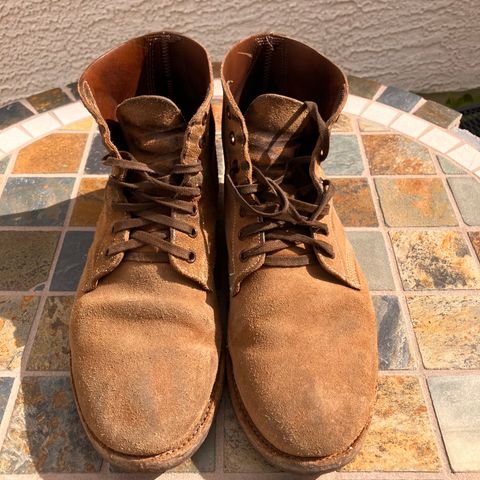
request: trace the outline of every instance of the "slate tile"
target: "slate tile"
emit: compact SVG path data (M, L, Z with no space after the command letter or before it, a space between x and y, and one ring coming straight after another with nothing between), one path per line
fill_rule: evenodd
M70 197L74 182L74 178L58 177L9 177L0 199L0 225L7 226L63 226L70 201Z
M414 112L415 115L434 124L444 128L447 128L452 125L456 125L459 121L462 114L445 106L430 100L427 100L421 107Z
M0 174L4 174L8 166L10 160L10 156L7 156L0 159Z
M47 279L59 237L59 232L13 231L0 231L0 251L3 253L0 256L0 290L14 290L19 291L38 290L43 288L44 283Z
M74 401L69 377L23 377L21 385L5 440L0 455L0 472L10 474L57 473L96 472L100 469L102 461L89 442L78 417Z
M448 458L454 472L480 472L480 376L457 376L430 377L428 383L443 439L446 447Z
M480 288L480 273L478 267L473 259L461 234L454 231L446 231L434 230L432 231L400 231L390 232L390 235L403 284L404 290L459 289L471 289Z
M101 159L106 155L107 151L102 142L100 135L96 134L93 139L89 154L87 160L85 168L85 174L109 174L111 169L110 167L103 164Z
M468 232L469 237L473 247L480 261L480 231L475 231L477 232Z
M389 86L379 97L377 100L379 102L393 107L406 112L410 112L415 105L421 100L421 97L415 94L401 89L393 86Z
M480 369L480 295L472 296L423 296L407 297L408 305L412 322L425 367L429 369Z
M13 377L2 377L0 380L0 422L2 421L10 394L14 379Z
M322 165L326 174L329 175L361 175L364 169L358 141L356 135L344 135L332 134L330 142L330 148L328 156Z
M346 114L340 114L339 118L337 120L333 125L332 130L334 132L353 132L353 128L352 121L350 116Z
M55 88L33 95L27 98L27 101L34 107L37 112L41 113L66 104L72 101L60 88Z
M348 75L349 92L350 94L370 99L374 97L376 93L381 86L377 81L364 78L357 77L353 75Z
M439 178L379 178L374 179L380 203L386 224L391 227L412 226L456 226L458 223L442 182Z
M35 114L20 102L14 102L0 108L0 130L12 125Z
M382 124L360 117L357 120L359 127L360 131L363 132L384 132L389 131L389 128Z
M7 296L0 296L0 370L19 370L24 349L28 338L33 320L36 313L40 297L36 296L28 296L11 295Z
M72 131L84 131L88 132L91 130L94 123L93 117L86 117L88 118L81 119L68 124L61 127L61 130Z
M382 234L377 231L348 231L347 235L355 251L357 259L367 279L370 289L374 291L383 290L394 290L395 288L387 252Z
M436 157L441 167L442 171L446 174L453 174L457 175L462 174L466 174L466 171L462 168L461 167L456 165L455 163L448 159L444 156L437 153Z
M362 136L366 156L370 166L371 175L398 175L421 174L434 174L435 170L427 148L408 138L398 134L372 134Z
M89 248L93 240L94 232L90 231L70 231L66 233L52 280L50 288L51 291L76 291L77 286L85 264Z
M480 226L480 181L470 177L456 178L458 177L452 177L447 179L449 185L451 189L463 219L466 224L472 226Z
M102 207L104 203L104 189L107 179L108 178L88 177L84 177L81 181L77 197L74 201L74 207L70 221L70 225L75 226L95 226Z

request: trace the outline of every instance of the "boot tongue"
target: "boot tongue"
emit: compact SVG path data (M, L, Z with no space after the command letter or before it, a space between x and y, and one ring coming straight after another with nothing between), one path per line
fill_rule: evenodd
M138 96L127 99L117 106L116 115L130 153L134 156L137 161L144 162L159 173L168 173L173 165L178 162L183 146L186 123L180 110L170 99L160 96Z
M283 173L286 162L295 156L305 139L315 131L315 123L304 103L292 98L276 94L264 94L255 98L249 106L245 115L245 119L249 136L249 151L252 163L273 178Z

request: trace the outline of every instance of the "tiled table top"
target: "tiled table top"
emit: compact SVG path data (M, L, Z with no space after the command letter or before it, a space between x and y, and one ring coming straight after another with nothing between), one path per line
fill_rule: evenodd
M379 395L373 422L363 449L356 460L341 471L324 478L385 480L394 479L480 479L480 181L480 153L454 133L459 114L412 94L374 82L351 78L351 93L344 113L336 124L325 169L337 186L335 203L370 284L378 322L380 363ZM74 84L62 89L52 89L0 109L0 478L59 478L63 479L134 478L129 474L117 473L99 458L87 441L78 420L69 384L68 322L73 296L93 234L108 170L99 161L104 152L94 122L78 101ZM293 475L276 472L254 452L239 427L226 397L213 429L199 452L189 461L161 478L290 479ZM214 108L218 120L222 100L216 97ZM155 478L155 475L137 475L141 478Z

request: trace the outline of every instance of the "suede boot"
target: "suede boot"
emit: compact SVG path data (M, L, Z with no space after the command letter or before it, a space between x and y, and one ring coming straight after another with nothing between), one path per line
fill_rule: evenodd
M214 247L217 195L217 177L214 138L214 125L210 104L213 91L212 69L207 53L197 42L178 34L161 32L134 39L105 54L88 67L78 83L82 100L97 122L109 153L104 161L113 168L105 190L105 201L78 290L71 319L70 336L72 380L79 414L90 440L106 460L126 470L161 471L179 464L193 454L207 435L221 394L222 378L221 331L213 283Z
M222 79L224 91L223 138L226 163L225 192L225 211L231 296L228 323L228 384L233 407L247 436L257 450L273 465L291 472L321 472L337 469L352 459L359 449L372 415L377 384L377 359L375 318L367 285L334 207L334 183L325 178L321 163L328 155L330 130L342 110L348 94L347 80L341 70L329 60L304 44L279 35L263 33L239 42L227 54L222 67Z

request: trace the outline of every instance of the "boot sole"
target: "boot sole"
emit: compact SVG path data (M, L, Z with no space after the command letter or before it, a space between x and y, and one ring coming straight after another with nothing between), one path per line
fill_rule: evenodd
M252 445L265 459L271 465L284 471L295 473L326 473L337 470L351 461L357 454L361 447L371 419L371 417L357 438L345 451L322 457L305 457L295 456L281 451L274 446L258 431L250 417L241 399L234 377L232 363L229 354L227 354L227 382L232 405L238 420L244 432Z
M84 419L80 409L74 384L72 374L72 387L76 404L80 419L89 440L100 455L111 464L125 471L132 472L152 472L159 473L172 468L182 463L188 459L199 449L206 437L209 431L220 402L223 387L225 362L223 351L219 360L219 367L208 406L203 413L201 422L195 427L183 443L169 450L153 456L138 456L125 454L114 450L108 447L98 440L88 427Z

